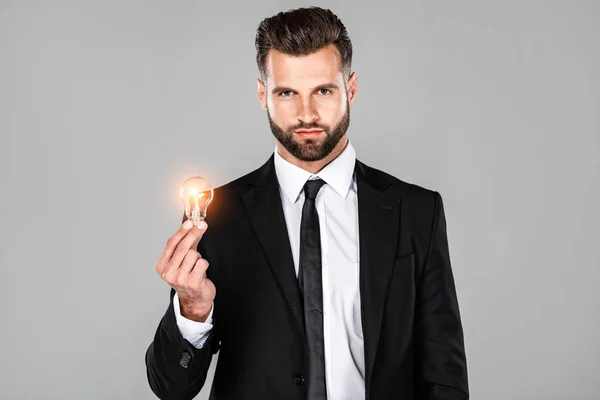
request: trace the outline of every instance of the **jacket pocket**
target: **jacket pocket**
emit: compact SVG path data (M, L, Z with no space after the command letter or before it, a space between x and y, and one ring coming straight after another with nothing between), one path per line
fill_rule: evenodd
M395 259L392 274L392 276L413 270L414 270L415 266L414 253L410 253L410 254L399 257Z

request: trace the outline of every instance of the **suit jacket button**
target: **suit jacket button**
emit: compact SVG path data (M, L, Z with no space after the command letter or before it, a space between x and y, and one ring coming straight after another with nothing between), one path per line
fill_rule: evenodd
M299 386L303 385L305 380L304 381L304 376L301 374L299 373L294 375L293 380L294 383Z
M180 365L184 368L188 368L191 357L190 353L186 352L184 352L180 360Z

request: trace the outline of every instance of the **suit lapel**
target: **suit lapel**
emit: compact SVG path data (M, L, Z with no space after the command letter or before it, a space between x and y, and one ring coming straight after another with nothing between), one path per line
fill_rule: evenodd
M279 187L274 167L274 157L272 156L257 172L257 178L252 186L242 194L242 199L252 226L254 230L280 288L296 320L301 337L303 337L304 328L299 289L282 205L279 191Z
M361 298L361 316L363 329L366 377L365 381L367 393L369 392L369 385L379 340L384 305L387 289L395 255L398 235L400 208L400 202L398 197L384 192L390 183L385 176L366 166L357 160L355 169L357 185L359 224L359 238L360 266L359 279Z

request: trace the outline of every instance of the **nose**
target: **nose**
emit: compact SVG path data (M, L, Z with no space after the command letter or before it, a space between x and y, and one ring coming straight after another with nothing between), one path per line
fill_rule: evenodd
M315 122L318 118L318 114L314 99L310 98L302 100L298 107L297 118L300 122L301 121L306 124L310 124Z

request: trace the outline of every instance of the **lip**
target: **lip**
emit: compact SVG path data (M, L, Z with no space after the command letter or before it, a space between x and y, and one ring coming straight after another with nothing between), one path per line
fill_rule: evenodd
M300 136L307 137L314 137L319 135L324 131L322 130L298 130L294 132Z

